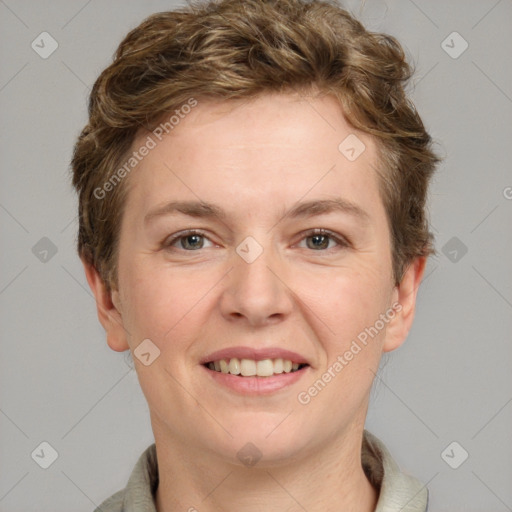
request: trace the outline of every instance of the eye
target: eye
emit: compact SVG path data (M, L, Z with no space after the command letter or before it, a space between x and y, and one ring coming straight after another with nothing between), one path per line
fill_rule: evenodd
M202 232L194 230L190 230L185 232L181 232L171 236L170 238L165 239L162 245L164 248L172 250L174 245L179 242L180 246L176 249L181 249L187 251L192 251L202 249L204 248L204 241L209 240Z
M327 252L333 249L348 247L349 243L344 238L328 230L317 228L306 233L301 240L301 242L305 240L307 248L316 251ZM181 250L189 252L199 250L205 248L205 240L212 243L206 235L200 231L196 230L190 230L177 233L165 239L162 244L162 247L167 250Z
M336 247L329 247L330 242L334 242L339 248L348 247L349 245L347 241L344 238L324 229L314 229L306 233L306 234L301 241L306 240L306 246L310 249L317 251L321 251L330 250ZM309 240L311 240L311 244L307 242Z

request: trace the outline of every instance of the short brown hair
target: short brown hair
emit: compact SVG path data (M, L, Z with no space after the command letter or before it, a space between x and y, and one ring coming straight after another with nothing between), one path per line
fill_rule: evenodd
M413 72L399 43L393 36L368 31L349 13L330 1L272 0L219 0L192 4L179 10L153 14L128 33L117 49L112 63L98 76L89 98L89 120L76 142L72 160L73 184L79 194L79 220L78 253L89 263L94 265L109 289L118 288L117 269L119 233L126 193L126 179L100 198L97 191L113 178L130 153L136 134L193 98L219 100L250 98L268 92L318 91L337 97L349 123L374 137L379 155L378 170L380 190L390 226L394 280L398 284L407 265L417 256L426 256L435 252L425 210L428 183L440 158L433 152L431 139L413 105L403 90Z

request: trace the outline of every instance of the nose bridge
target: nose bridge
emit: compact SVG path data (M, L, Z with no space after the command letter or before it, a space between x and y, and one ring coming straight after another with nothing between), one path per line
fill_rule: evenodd
M244 239L236 248L236 254L234 254L234 267L230 274L229 285L225 292L225 297L223 302L224 314L231 316L243 316L252 324L263 323L272 317L283 316L291 310L291 300L287 289L280 274L281 260L271 242L271 237L268 233L257 236L250 236Z

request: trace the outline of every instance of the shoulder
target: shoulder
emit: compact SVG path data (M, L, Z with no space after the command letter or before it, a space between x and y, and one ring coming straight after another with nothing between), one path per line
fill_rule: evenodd
M113 495L102 502L98 507L94 509L94 512L123 512L123 503L124 499L125 489L122 489Z
M156 512L154 501L154 495L158 486L158 469L155 444L152 444L141 454L134 467L125 488L117 492L105 500L93 512Z

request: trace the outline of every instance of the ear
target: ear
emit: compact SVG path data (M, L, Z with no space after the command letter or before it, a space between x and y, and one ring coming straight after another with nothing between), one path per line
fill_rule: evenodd
M395 287L393 294L394 296L394 303L398 303L399 307L394 308L397 314L389 322L386 329L386 335L383 347L384 352L392 351L401 346L407 337L413 322L415 310L417 293L424 274L426 262L426 257L417 257L409 266L405 272L399 285Z
M107 335L107 343L112 350L121 352L129 349L121 312L119 292L116 289L109 292L103 280L94 266L82 259L82 261L88 283L95 297L97 309L98 318L105 330Z

